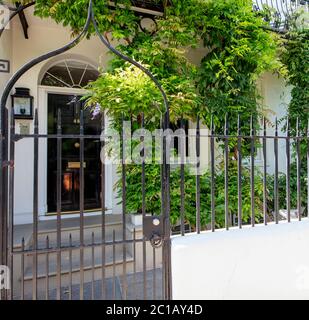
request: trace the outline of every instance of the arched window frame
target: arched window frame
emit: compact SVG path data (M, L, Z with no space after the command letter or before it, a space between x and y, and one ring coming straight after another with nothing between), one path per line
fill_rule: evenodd
M99 75L99 71L95 67L89 63L81 60L67 58L59 61L48 68L48 69L44 74L40 83L40 85L49 86L69 88L81 89L91 81L96 80ZM77 79L76 74L74 77L74 70L80 69L80 75Z

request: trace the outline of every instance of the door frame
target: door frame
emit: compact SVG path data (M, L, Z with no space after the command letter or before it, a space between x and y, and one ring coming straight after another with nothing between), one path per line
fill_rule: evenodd
M39 134L47 134L48 128L48 94L75 95L81 95L85 94L85 90L76 88L56 87L38 85L38 102L37 109L38 107L39 130ZM48 152L47 143L47 139L41 139L39 146L39 190L43 190L39 194L39 213L40 219L44 220L44 218L55 218L48 213L47 199L47 187L48 181L47 160ZM106 166L105 194L107 211L105 213L112 213L113 204L113 189L109 187L113 185L113 171L110 166ZM77 213L66 213L62 215L72 217ZM108 119L105 118L105 124L108 124ZM92 214L96 214L93 211Z

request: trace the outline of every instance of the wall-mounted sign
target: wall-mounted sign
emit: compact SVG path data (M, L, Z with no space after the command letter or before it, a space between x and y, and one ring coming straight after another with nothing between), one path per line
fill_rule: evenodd
M30 125L28 120L26 123L20 123L20 134L23 135L29 135L30 133Z
M10 71L10 62L11 61L7 60L0 59L0 72L5 73L9 73Z

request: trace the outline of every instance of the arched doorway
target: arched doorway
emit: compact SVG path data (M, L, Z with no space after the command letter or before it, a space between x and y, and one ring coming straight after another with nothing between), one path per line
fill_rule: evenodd
M88 63L74 59L65 59L52 64L42 76L40 86L48 87L46 95L47 107L45 117L47 117L47 125L46 130L49 135L57 134L59 126L59 119L62 134L71 135L78 135L80 132L80 125L83 120L84 125L83 128L85 135L99 136L101 132L102 122L100 117L92 120L90 110L84 107L84 102L80 99L84 92L83 89L89 82L97 79L99 72L92 66ZM80 141L77 137L76 139L62 139L61 158L62 173L61 178L61 211L64 213L74 213L79 211L80 199L80 169L82 164L84 168L84 210L95 211L100 208L101 196L100 171L100 139L85 139L84 144L83 162L81 164ZM49 139L47 146L47 214L54 214L57 210L57 194L53 191L57 189L57 155L57 143L56 139ZM81 110L84 109L84 115L81 120Z

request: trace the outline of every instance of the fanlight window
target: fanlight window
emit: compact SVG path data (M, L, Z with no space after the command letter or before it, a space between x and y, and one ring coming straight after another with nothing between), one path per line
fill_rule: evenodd
M41 82L42 85L49 86L63 87L74 88L81 88L87 85L90 81L94 81L98 78L99 72L89 64L73 60L64 60L58 64L51 67L45 74Z

